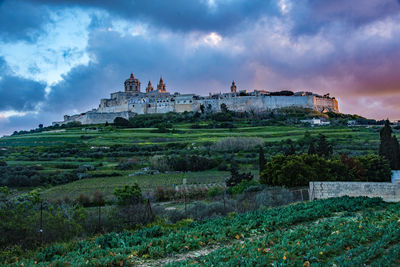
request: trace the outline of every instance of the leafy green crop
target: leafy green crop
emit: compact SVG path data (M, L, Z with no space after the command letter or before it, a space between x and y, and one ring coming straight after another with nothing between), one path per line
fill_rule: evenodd
M388 204L377 198L356 197L358 198L342 197L287 206L192 223L178 228L166 228L155 226L134 232L109 233L90 240L64 245L51 245L35 255L16 264L44 266L51 264L58 266L68 265L73 266L85 265L128 266L167 257L217 245L221 247L205 256L190 260L176 263L171 265L189 265L192 261L208 266L222 264L229 266L274 264L281 265L293 265L314 264L321 265L330 264L343 265L344 262L356 267L361 262L373 263L378 262L391 264L394 260L389 257L398 255L400 250L397 243L400 236L399 220L400 208L399 204Z

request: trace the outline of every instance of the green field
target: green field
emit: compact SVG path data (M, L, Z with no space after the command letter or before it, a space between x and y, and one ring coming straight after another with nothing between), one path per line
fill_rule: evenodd
M182 184L183 179L186 179L188 185L207 184L224 184L224 182L229 176L229 172L215 171L205 171L203 172L177 173L163 173L155 175L145 175L129 177L130 176L124 176L101 178L84 179L63 185L56 186L42 191L41 195L46 199L63 199L66 197L73 199L77 198L81 194L88 195L92 195L94 191L98 190L103 193L106 199L111 199L114 189L118 187L122 187L126 185L132 185L137 182L144 192L153 189L158 186L167 187Z
M175 128L179 133L154 133L154 128L116 129L107 129L101 128L97 132L80 129L67 129L62 132L46 132L16 136L4 137L0 139L0 147L6 148L11 147L16 147L31 146L42 147L55 146L67 144L84 144L90 146L102 146L138 144L142 145L151 144L164 144L178 142L198 143L209 142L214 142L221 138L230 136L237 137L258 137L262 138L267 142L277 142L288 139L296 140L301 138L307 130L314 135L322 133L328 137L334 139L339 142L345 142L351 138L355 138L355 141L371 142L372 143L378 141L379 136L375 128L323 127L281 126L248 127L229 129L190 129L187 124L179 124ZM83 135L88 136L87 140L81 138Z
M42 174L56 175L59 173L71 171L82 165L92 165L96 169L85 172L91 177L63 185L57 185L43 190L43 196L50 199L75 198L81 194L91 195L97 189L109 198L116 187L137 182L146 191L158 186L169 186L182 183L183 177L187 178L189 184L223 183L227 176L226 172L215 169L206 171L185 173L173 173L152 175L130 176L134 172L149 166L149 159L155 155L201 155L211 157L220 162L228 161L233 157L238 160L242 169L257 173L258 151L222 152L213 150L213 144L224 137L253 137L262 138L266 143L265 151L267 158L280 152L285 140L290 139L296 143L301 141L307 131L315 138L321 133L325 135L333 143L335 153L354 155L372 153L376 153L378 149L379 137L379 127L352 127L339 126L317 127L306 127L298 125L290 126L261 126L251 127L238 124L238 128L228 129L192 129L190 123L176 123L173 133L157 133L154 128L132 128L124 129L101 125L94 126L89 131L85 126L52 131L19 135L0 138L0 160L5 160L9 166L33 166ZM135 164L127 170L120 170L117 165L130 160L134 160ZM298 152L307 151L307 147L295 146Z
M242 214L232 214L226 217L190 223L183 223L173 226L155 226L137 231L105 234L87 240L65 244L55 244L36 252L12 266L79 266L83 265L98 266L130 266L134 265L157 266L187 266L191 265L212 266L263 266L267 265L280 266L365 266L398 266L400 262L400 204L384 203L381 199L355 198L342 197L263 210Z

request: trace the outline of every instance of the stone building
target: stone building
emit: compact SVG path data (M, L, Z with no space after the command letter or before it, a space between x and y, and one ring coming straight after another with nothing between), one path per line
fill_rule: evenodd
M312 109L323 112L329 111L338 112L338 103L336 99L328 94L323 96L309 92L298 92L294 93L289 91L273 92L262 90L254 90L252 93L247 90L237 90L237 86L233 80L229 93L210 94L209 96L201 96L194 94L184 94L176 93L172 94L167 91L166 85L161 77L156 91L149 80L145 93L140 91L140 81L131 74L129 78L124 82L125 92L116 92L111 94L109 99L101 99L99 107L85 113L71 116L65 115L64 121L53 123L62 124L75 121L79 121L83 124L111 123L117 117L129 118L137 114L148 114L174 112L199 112L202 105L204 108L205 112L217 112L221 111L221 105L225 104L228 110L243 112L247 111L256 112L264 112L279 108L290 107L299 107Z

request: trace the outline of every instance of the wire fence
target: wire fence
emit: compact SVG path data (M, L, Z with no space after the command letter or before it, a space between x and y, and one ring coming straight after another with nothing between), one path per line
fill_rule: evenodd
M164 224L175 223L184 219L201 220L223 216L233 213L237 214L286 205L297 202L309 201L309 195L308 188L289 189L274 187L257 187L250 188L239 194L230 194L228 189L224 186L216 187L211 187L216 192L212 194L202 186L194 187L168 187L158 188L159 192L152 192L144 195L145 201L132 205L120 206L116 204L83 208L75 203L68 203L64 202L52 203L45 201L31 203L25 200L23 205L9 201L0 204L0 212L5 216L0 227L6 226L0 239L0 246L6 246L12 244L37 247L50 242L68 240L74 237L83 236L90 236L97 233L102 233L127 229L134 229L155 221ZM168 201L159 201L160 193L167 197L166 192L170 193Z

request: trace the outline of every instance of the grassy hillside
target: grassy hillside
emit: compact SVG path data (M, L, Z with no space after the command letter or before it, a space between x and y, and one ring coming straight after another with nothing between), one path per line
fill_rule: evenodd
M294 266L316 266L335 265L360 266L364 264L376 266L400 265L400 204L386 203L379 199L357 198L344 197L335 199L321 200L278 208L266 209L243 214L232 214L226 217L190 223L188 221L172 226L155 226L131 232L113 233L98 236L88 240L62 244L55 244L36 252L31 253L29 257L19 261L13 266L66 266L78 266L82 265L99 266L163 265L174 266L184 266L194 264L208 266L251 266L255 265Z
M290 139L295 142L296 152L307 151L307 146L302 143L306 132L310 133L311 138L315 138L321 133L327 136L328 140L333 143L335 153L339 154L346 153L352 155L372 153L377 153L379 138L378 128L369 128L363 127L351 128L343 126L313 127L307 127L299 125L287 126L257 126L251 127L240 121L236 128L206 129L192 129L193 123L182 122L174 124L174 130L166 133L159 133L156 128L120 128L101 125L87 127L83 126L72 128L18 135L0 138L0 160L6 161L9 166L27 166L36 169L39 173L56 177L51 179L60 181L52 184L57 186L44 191L43 196L52 199L59 199L67 196L74 198L82 194L90 194L98 188L109 198L115 187L136 182L145 189L150 189L161 185L165 186L182 183L183 178L187 178L188 184L223 183L227 176L226 170L220 168L190 173L174 173L150 175L146 174L131 176L145 167L149 167L149 159L155 155L199 155L213 158L217 164L228 164L232 158L238 160L242 168L257 174L257 165L258 155L256 150L240 151L216 151L213 145L220 140L227 137L254 138L260 138L266 142L265 150L267 158L278 153L282 153L282 148L285 144L285 140ZM81 180L63 185L59 185L64 178L57 178L64 173L79 172L79 168L85 165L92 165L90 169L85 170Z

